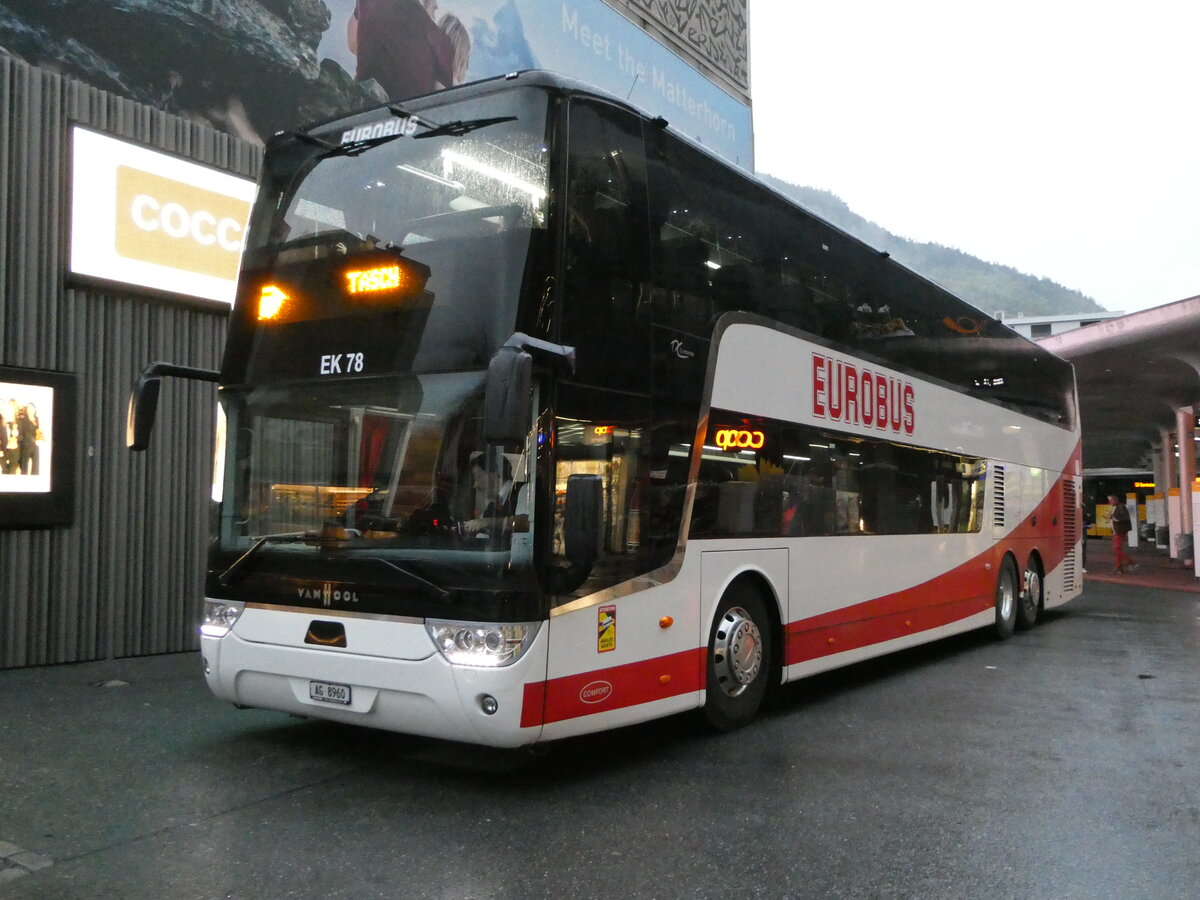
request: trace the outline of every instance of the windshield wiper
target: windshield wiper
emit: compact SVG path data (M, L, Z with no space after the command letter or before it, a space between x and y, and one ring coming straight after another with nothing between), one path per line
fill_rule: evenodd
M393 562L376 557L376 561L384 564L411 580L437 593L441 599L445 599L450 596L450 592L443 588L417 575L413 572L400 566Z
M505 116L503 117L484 118L469 120L458 120L440 125L434 126L429 123L421 122L431 130L415 135L414 139L422 139L434 137L448 136L461 137L473 131L496 124L517 120L517 116Z
M407 130L402 127L392 133L338 143L321 138L302 130L288 131L287 135L325 150L323 157L338 155L356 156L374 147L411 134L411 130ZM396 105L388 105L388 111L397 118L411 120L414 125L434 129L434 124L426 121Z
M309 541L320 540L320 535L315 532L300 532L265 535L258 538L255 543L226 570L218 578L219 583L224 586L229 586L244 577L243 571L254 557L258 555L265 546L275 543L295 543Z
M412 136L416 139L447 136L461 137L473 131L503 122L516 121L517 116L507 116L455 121L439 124L426 120L395 105L389 105L388 110L395 117L412 121L417 126L428 130ZM377 146L411 134L411 129L402 128L392 133L338 143L298 130L287 132L288 135L325 151L322 156L344 155L355 156Z
M314 531L276 534L260 536L249 549L217 578L221 586L231 586L242 579L248 564L269 544L308 543L316 543L326 548L349 543L349 539L345 538L328 537ZM446 599L451 594L447 590L389 560L374 557L374 561L384 564L412 581Z
M350 141L343 143L335 143L302 131L295 130L287 132L288 136L320 148L326 152L321 154L321 158L340 155L355 156L377 145L396 139L403 135L397 134L383 135L373 138Z

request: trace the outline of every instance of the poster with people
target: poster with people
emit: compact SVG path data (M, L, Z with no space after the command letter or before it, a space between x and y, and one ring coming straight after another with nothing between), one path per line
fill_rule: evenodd
M0 493L48 493L51 487L51 465L53 434L54 389L49 386L0 381Z
M275 132L389 101L398 101L452 85L527 69L549 69L597 86L656 115L735 164L753 166L750 107L724 91L668 48L601 0L292 0L286 3L234 0L200 4L185 0L146 0L117 4L93 0L5 0L0 6L0 50L36 65L44 65L108 91L260 143Z
M752 159L750 110L600 0L566 0L553 4L531 0L326 0L333 19L318 48L318 55L336 62L363 84L376 83L389 100L403 99L457 84L526 69L541 68L560 72L598 86L666 118L679 129L738 165L750 167Z

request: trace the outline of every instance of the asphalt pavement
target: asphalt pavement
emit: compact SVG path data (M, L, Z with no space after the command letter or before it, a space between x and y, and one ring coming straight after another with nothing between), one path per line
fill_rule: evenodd
M644 897L1193 898L1200 889L1200 594L1089 580L1081 598L1005 643L976 632L787 686L750 728L714 736L688 716L548 746L541 754L505 753L234 708L208 695L196 653L0 672L0 897L26 898L409 898Z

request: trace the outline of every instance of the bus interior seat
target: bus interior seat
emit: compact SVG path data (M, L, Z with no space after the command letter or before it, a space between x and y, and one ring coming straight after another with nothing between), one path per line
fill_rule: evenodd
M815 304L818 322L818 332L821 336L838 341L849 341L854 315L852 307L846 302L830 298Z
M660 298L662 309L657 310L657 318L685 328L707 322L711 314L711 307L707 245L698 238L687 236L661 242L659 246L656 284L667 292L667 296Z
M726 265L715 271L712 278L713 314L714 319L727 312L736 311L758 312L760 308L760 300L755 273L746 265Z
M782 285L777 294L779 301L775 316L783 323L811 333L820 333L820 319L811 289L803 284Z
M586 237L577 243L577 250L583 263L607 274L619 273L621 277L636 281L638 273L629 271L639 257L635 251L636 230L631 227L624 209L617 207L598 207L590 212L584 225Z

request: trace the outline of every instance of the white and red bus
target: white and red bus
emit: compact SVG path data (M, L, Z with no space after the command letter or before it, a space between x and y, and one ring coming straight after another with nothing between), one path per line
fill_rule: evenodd
M700 708L719 729L749 722L769 686L972 629L991 628L1003 639L1080 592L1079 433L1072 368L927 280L831 226L620 101L558 76L533 72L485 81L276 136L269 144L220 373L150 367L135 391L132 444L141 443L161 374L191 374L216 380L226 423L200 647L212 692L237 704L479 744L517 747Z

